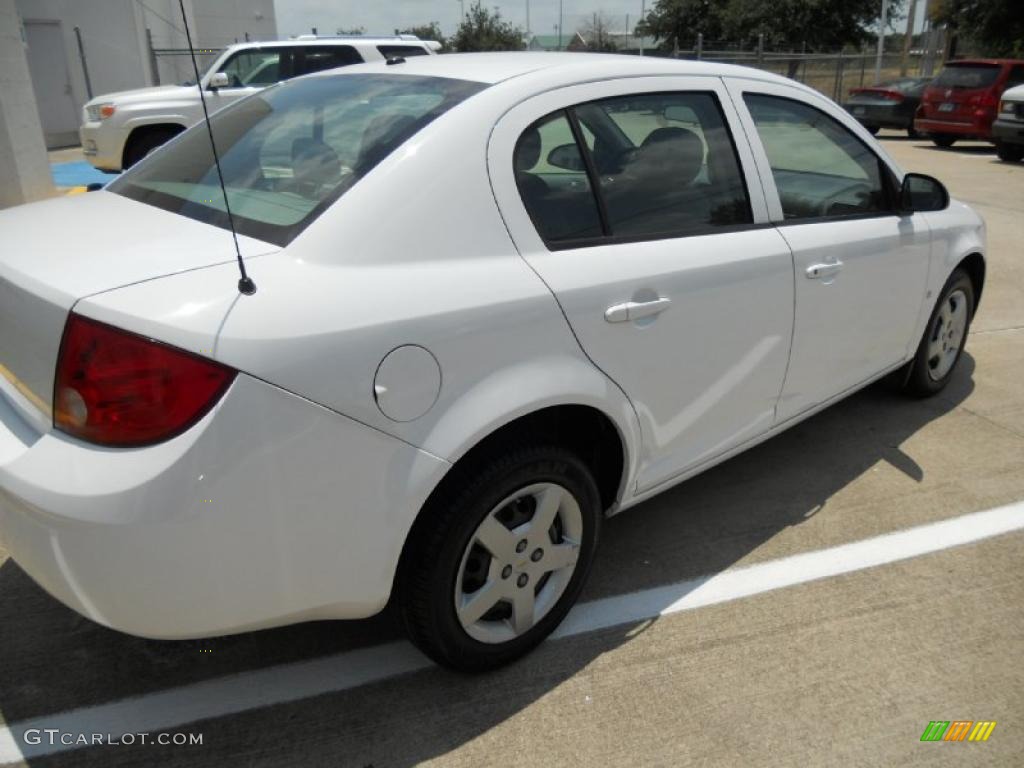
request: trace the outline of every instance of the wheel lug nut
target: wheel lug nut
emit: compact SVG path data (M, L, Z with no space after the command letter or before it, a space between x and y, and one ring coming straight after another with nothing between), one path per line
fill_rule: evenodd
M527 547L527 541L524 539L517 543L516 548L516 553L522 553Z
M517 579L517 585L521 588L526 586L529 580L528 575L524 573L519 575Z
M543 556L543 551L541 548L537 548L531 555L531 561L535 562L539 561Z
M513 570L511 565L507 565L502 569L501 576L504 579L508 579L510 576Z

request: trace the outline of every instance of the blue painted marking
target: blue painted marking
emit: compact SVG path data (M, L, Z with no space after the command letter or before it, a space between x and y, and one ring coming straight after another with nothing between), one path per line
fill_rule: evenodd
M51 171L55 185L61 187L86 186L93 183L107 184L117 176L99 171L85 160L51 164Z

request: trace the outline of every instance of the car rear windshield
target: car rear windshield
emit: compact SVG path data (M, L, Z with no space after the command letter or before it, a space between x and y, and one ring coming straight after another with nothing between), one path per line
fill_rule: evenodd
M1001 67L997 64L982 64L948 64L938 77L933 81L933 85L940 87L953 88L985 88L994 84L998 77Z
M239 233L285 246L324 210L395 149L443 113L485 87L485 83L409 75L353 74L304 78L274 86L212 115L210 121L220 158L229 205ZM229 224L206 126L201 122L123 175L108 187L113 192L160 208L227 229Z

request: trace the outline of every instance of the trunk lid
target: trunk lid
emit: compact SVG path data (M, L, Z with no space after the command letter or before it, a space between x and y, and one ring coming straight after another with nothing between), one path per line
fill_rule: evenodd
M0 211L0 392L31 422L38 425L49 420L56 360L68 312L79 299L130 284L235 260L230 232L104 191L50 200ZM244 258L276 251L279 247L239 235L239 242Z

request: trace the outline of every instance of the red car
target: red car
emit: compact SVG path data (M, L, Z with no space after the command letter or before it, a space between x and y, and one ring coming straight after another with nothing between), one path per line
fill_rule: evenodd
M951 147L957 139L992 140L991 128L996 116L1000 97L1004 90L1024 82L1024 60L998 59L972 59L948 62L939 76L925 89L920 107L914 121L915 130L930 137L939 147Z

